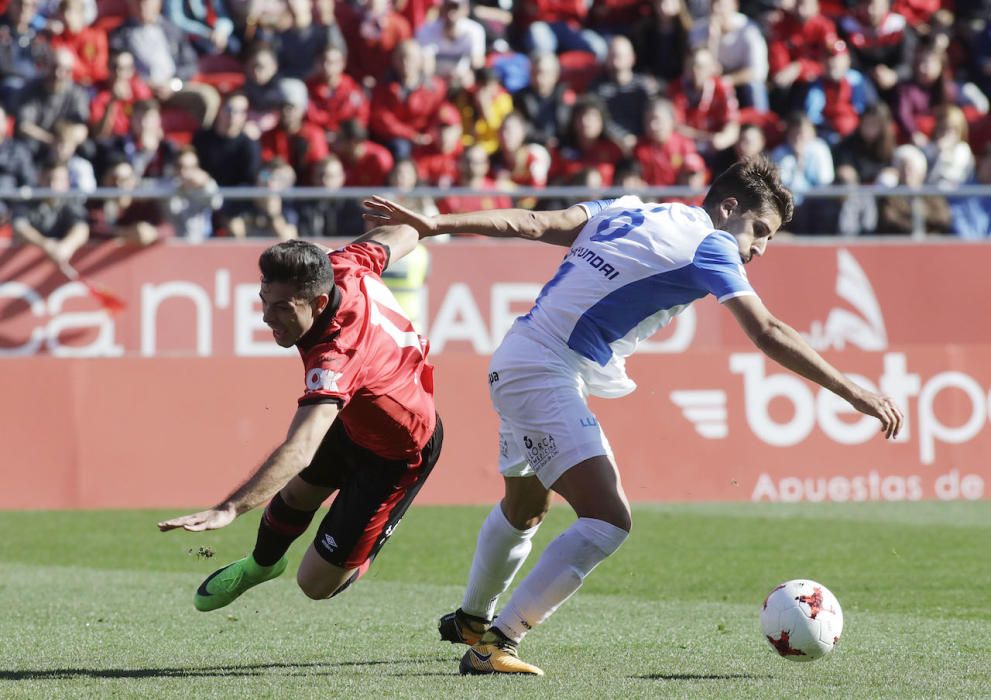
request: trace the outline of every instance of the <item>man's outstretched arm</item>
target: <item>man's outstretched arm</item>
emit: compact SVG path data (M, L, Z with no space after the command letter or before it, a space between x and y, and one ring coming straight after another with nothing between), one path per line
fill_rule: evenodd
M159 523L158 527L162 531L183 528L190 531L201 531L221 528L229 524L238 516L266 502L292 478L310 464L321 442L337 416L338 407L331 402L300 407L295 414L286 439L242 486L233 491L227 498L213 508Z
M757 296L745 295L728 300L725 304L729 309L753 343L766 355L788 369L818 384L844 399L860 412L878 418L881 423L881 430L888 439L897 436L903 421L902 413L889 397L870 392L851 381L816 352L797 331L773 316Z
M404 224L414 227L421 238L445 234L473 234L494 237L514 237L540 241L569 248L589 218L585 208L576 205L563 210L545 211L534 211L523 209L506 209L479 211L460 214L425 216L382 197L376 196L362 202L366 210L365 219L377 225L390 224Z

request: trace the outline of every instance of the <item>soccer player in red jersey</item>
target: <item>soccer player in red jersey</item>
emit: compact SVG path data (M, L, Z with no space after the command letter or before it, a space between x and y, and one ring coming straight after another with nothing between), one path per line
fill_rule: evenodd
M419 234L407 225L375 228L349 245L331 252L299 239L282 242L264 251L259 260L263 317L280 347L298 347L304 366L305 389L285 440L247 481L213 508L159 523L161 531L183 528L190 531L218 529L271 498L260 524L253 554L215 571L197 590L193 603L202 612L224 607L250 587L279 576L286 569L288 547L305 531L325 498L338 491L299 567L297 581L304 593L315 600L333 597L358 579L368 568L432 470L440 454L444 431L434 406L432 367L427 361L428 342L417 334L380 276L389 264L413 251Z

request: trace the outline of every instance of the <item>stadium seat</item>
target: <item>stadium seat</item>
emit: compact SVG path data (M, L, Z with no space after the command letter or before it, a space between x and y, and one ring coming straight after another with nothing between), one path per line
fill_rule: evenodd
M558 55L561 69L561 80L566 83L577 93L581 94L603 71L594 54L583 51L566 51Z
M165 134L169 139L179 144L185 145L190 143L194 134L201 126L199 120L184 110L167 106L162 108L161 113L162 126Z
M199 73L191 80L211 85L223 95L227 94L240 88L245 81L244 68L240 60L228 55L221 54L217 55L205 55L199 59Z
M97 18L92 25L108 33L117 28L127 18L129 13L127 0L97 0Z

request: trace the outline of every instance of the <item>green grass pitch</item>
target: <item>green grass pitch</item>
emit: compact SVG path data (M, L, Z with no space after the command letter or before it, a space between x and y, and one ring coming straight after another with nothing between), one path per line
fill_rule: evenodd
M227 609L205 614L194 611L191 595L203 576L251 549L258 515L250 514L224 530L208 534L157 533L158 512L0 512L0 697L285 698L471 698L991 698L991 502L974 503L763 505L745 504L643 505L636 507L634 533L620 551L591 574L581 591L523 643L523 657L545 668L547 677L459 677L456 666L462 650L437 640L435 618L458 605L478 527L487 508L413 507L365 579L338 599L316 603L305 598L289 574L251 591ZM796 576L817 579L836 594L844 608L846 626L841 644L830 657L808 665L777 658L759 633L758 610L765 594L777 583ZM537 537L534 555L571 520L570 509L558 504ZM291 573L303 550L303 539L292 549ZM201 547L216 552L211 558L196 555Z

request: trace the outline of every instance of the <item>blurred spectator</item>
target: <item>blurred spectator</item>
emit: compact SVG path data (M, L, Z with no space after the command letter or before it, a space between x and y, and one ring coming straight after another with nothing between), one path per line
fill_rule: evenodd
M691 188L694 193L670 201L679 201L690 206L701 206L704 198L709 178L708 170L703 158L698 153L688 153L677 172L676 180L674 184Z
M669 96L675 106L679 133L695 140L697 149L704 155L710 156L716 152L729 147L736 142L739 134L739 112L738 105L732 86L721 77L719 66L710 50L703 46L691 50L684 75L669 86Z
M912 234L921 236L930 233L950 233L951 218L948 202L944 197L936 195L903 197L899 196L880 197L878 201L878 224L876 234ZM895 149L893 161L897 179L882 184L917 188L924 185L927 175L927 162L924 153L917 147L911 144L905 144Z
M554 179L563 180L571 180L579 171L593 167L599 171L604 186L611 186L616 165L623 157L623 152L605 133L606 114L604 106L601 101L594 97L583 97L575 104L572 114L570 129L562 147L558 151L553 166Z
M416 39L431 58L435 74L455 84L461 84L470 78L469 73L484 66L486 51L485 31L481 24L468 17L470 0L442 0L439 10L439 17L422 25L416 33Z
M890 0L866 0L851 14L844 16L839 23L839 30L852 51L854 67L866 74L885 97L889 97L899 81L907 80L911 75L916 36L902 15L891 11Z
M87 123L89 116L88 98L83 88L72 83L72 72L75 60L73 54L65 49L55 49L48 57L43 76L35 79L26 87L19 98L20 108L17 114L17 136L25 140L34 155L39 155L54 142L54 126L60 120Z
M940 106L955 105L968 108L972 113L987 112L987 100L975 85L964 86L956 82L953 78L945 51L930 41L921 41L917 45L911 78L897 85L895 93L895 116L905 138L910 140L919 147L924 147L931 136L934 124L934 111ZM978 105L973 102L973 97L977 98Z
M969 75L986 96L991 97L991 22L986 19L991 16L991 3L989 1L985 16L976 22L977 28L976 35L973 39L972 46L969 57Z
M261 139L262 159L269 160L276 157L287 163L294 169L297 183L301 185L308 185L313 165L327 156L329 152L327 142L321 129L305 120L308 104L308 98L306 86L301 80L286 78L280 81L281 97L281 105L279 121L276 127L264 133Z
M377 140L385 144L396 159L410 158L415 148L427 146L433 142L432 128L437 111L446 98L446 85L441 78L424 76L422 50L414 40L402 41L393 54L395 80L379 83L373 92L371 108L370 129Z
M614 178L613 186L624 189L629 193L633 193L648 186L643 177L643 172L640 164L636 160L624 159L617 166Z
M133 55L126 51L120 51L111 53L109 64L109 78L98 86L90 104L90 121L94 139L103 139L115 136L123 136L128 132L135 102L152 99L151 90L136 73Z
M25 186L35 186L38 175L32 153L25 143L15 138L10 137L10 123L6 111L0 105L0 190L8 190ZM7 211L5 204L0 200L0 220L5 220Z
M927 183L945 188L955 188L971 179L975 166L974 157L968 142L968 126L963 111L955 105L941 105L936 110L932 139L924 148L928 163Z
M70 190L82 192L89 192L95 189L97 184L93 167L89 160L76 153L87 140L88 131L85 124L63 120L56 123L54 130L55 141L50 148L48 156L65 165L69 174Z
M834 148L834 158L837 180L843 184L874 184L885 170L889 170L893 167L892 160L896 143L895 128L890 109L885 102L877 102L866 109L861 118L857 129Z
M163 16L184 33L197 53L202 55L217 54L228 52L234 56L241 52L241 40L235 33L235 25L225 0L164 0Z
M559 144L559 135L564 133L568 127L571 110L576 98L575 94L568 85L560 80L560 66L556 55L548 52L541 52L531 55L531 77L529 86L516 93L513 97L514 109L525 117L529 125L527 140L543 144L549 148L556 148Z
M893 154L896 142L895 127L890 110L885 102L878 102L866 109L856 130L834 147L835 182L842 185L873 184L882 179L892 181L898 177L893 168ZM858 190L841 199L836 227L839 234L846 236L873 233L877 227L878 213L876 199L873 194Z
M202 167L221 187L246 186L254 183L261 165L260 144L244 133L248 115L248 101L243 93L233 93L228 96L211 129L202 129L193 136L192 144L196 151Z
M130 131L125 137L116 137L100 143L96 166L99 180L104 180L108 169L119 160L124 160L131 164L138 179L155 181L155 184L166 184L172 178L172 168L179 149L175 143L165 137L162 126L160 110L156 102L149 100L136 103L132 114Z
M298 224L299 235L304 238L323 237L355 236L364 230L361 206L353 199L325 198L324 199L299 201L298 206L299 217ZM339 191L345 185L345 175L342 163L336 156L331 154L316 164L313 175L313 183L329 192Z
M437 8L440 4L441 0L395 0L395 8L408 22L414 35L421 28L428 17L433 17Z
M394 10L390 0L361 0L357 12L341 17L341 27L348 46L348 66L347 73L367 85L373 85L384 78L393 64L393 54L401 42L409 40L413 35L411 26L407 19Z
M159 237L159 227L165 222L158 200L137 198L130 194L103 200L101 206L91 210L92 233L95 238L117 239L143 246L153 244ZM135 190L138 186L140 178L131 165L125 161L119 161L110 166L102 180L103 186L125 190Z
M449 103L444 103L438 111L438 138L428 147L415 157L416 168L420 179L433 186L450 187L458 178L458 162L463 150L463 133L461 116L457 109Z
M293 25L275 35L278 49L278 62L282 76L304 80L312 73L315 63L328 47L333 46L345 49L345 40L340 28L334 20L334 13L328 13L329 24L320 21L314 22L311 0L287 0Z
M0 102L5 109L16 112L19 94L27 84L41 74L38 67L43 61L48 51L47 45L42 41L37 30L32 24L38 5L37 0L11 0L0 24Z
M412 160L396 160L388 179L388 185L397 191L393 196L394 200L412 210L428 216L433 216L439 213L433 198L425 196L413 196L402 193L406 193L421 185L416 165Z
M104 29L90 26L86 16L84 0L60 0L58 19L48 24L51 33L50 44L53 49L63 48L69 50L75 58L72 80L80 85L90 86L105 80L108 75L108 39Z
M590 11L585 23L590 28L595 30L605 38L619 35L630 36L638 22L649 13L649 3L642 0L592 0Z
M519 113L513 112L503 121L499 133L499 148L490 158L490 173L499 189L510 190L517 186L541 188L546 186L551 164L551 157L546 148L539 144L525 142L527 127L526 121ZM536 200L520 201L519 205L532 207Z
M287 28L291 21L287 0L229 0L228 8L235 26L235 33L243 38L243 45L249 46L259 39L264 40L273 32L277 32Z
M635 29L633 39L637 61L636 68L643 73L649 74L667 83L677 80L682 74L689 45L689 36L693 25L693 21L685 2L681 0L651 0L652 14L641 20Z
M967 239L985 239L991 236L991 194L982 196L971 196L953 197L950 202L952 222L952 231L959 237ZM991 147L987 147L978 162L974 175L968 184L979 185L991 188Z
M478 195L449 195L438 200L437 205L440 212L445 214L452 213L505 208L510 208L514 205L509 197L496 191L496 184L488 175L490 168L489 156L481 146L473 145L465 149L459 162L459 176L456 187L468 188L481 192L492 192Z
M59 15L61 11L62 0L38 0L36 12L32 20L32 25L40 31L44 29L48 30L57 29L57 25L61 20ZM100 11L96 0L82 0L82 20L85 26L93 25L98 18Z
M758 25L740 12L738 0L712 0L710 16L693 27L690 40L694 47L704 46L709 49L722 69L724 78L734 87L740 105L764 112L769 109L766 83L769 69L767 43Z
M129 18L110 35L110 47L116 51L128 51L134 58L138 75L148 84L156 98L165 105L183 110L193 116L200 124L210 126L215 116L221 100L217 91L209 85L188 82L198 71L198 56L180 28L161 15L162 0L128 0Z
M278 120L283 96L277 56L272 46L265 43L257 43L250 48L245 63L245 81L241 89L249 104L249 113L246 128L249 135L255 138L274 127Z
M606 41L596 32L584 26L591 3L587 3L583 0L529 0L514 3L514 19L517 30L522 33L525 50L529 53L536 51L545 51L555 53L570 51L583 51L593 53L599 62L605 61L607 49Z
M182 150L176 160L175 194L166 202L168 216L176 235L190 242L201 242L213 235L212 213L223 205L223 201L218 192L217 183L200 166L198 157L194 148L188 147Z
M833 145L854 131L864 110L879 99L873 85L858 71L851 69L849 51L844 40L837 40L827 49L826 69L822 75L811 84L806 97L804 109L817 129L820 136Z
M13 233L16 239L39 248L57 265L61 266L69 262L74 254L89 239L89 227L86 222L86 213L81 203L73 198L52 198L47 200L19 202L14 205L11 217ZM62 193L69 192L69 178L67 168L54 160L47 160L42 167L38 186Z
M793 112L786 120L785 142L772 151L771 160L777 164L780 171L782 183L791 190L794 196L795 212L790 228L794 233L805 234L834 233L823 227L836 219L828 214L835 209L829 199L811 199L807 201L804 195L808 190L832 184L834 179L834 170L831 152L828 145L816 135L814 126L806 115L800 112Z
M503 121L514 109L513 97L502 87L495 69L483 68L474 72L472 82L454 96L453 100L462 114L464 122L469 126L463 140L467 144L478 143L490 153L494 152L498 147L498 133Z
M759 126L752 123L744 123L740 128L738 139L734 145L717 153L713 160L712 171L713 175L717 176L727 169L737 161L763 154L767 145L764 130Z
M631 152L638 139L644 132L643 116L649 99L657 92L656 81L632 71L636 61L632 43L626 36L614 36L609 43L605 75L592 85L589 91L600 99L605 105L607 117L606 134L627 153Z
M820 13L819 0L794 0L794 7L783 11L770 28L768 42L770 77L773 90L771 103L779 112L789 112L800 107L805 100L805 90L822 75L828 53L838 39L836 26L832 20Z
M308 121L324 129L329 142L333 143L337 136L337 131L340 123L346 120L354 119L367 127L369 118L369 101L362 86L344 72L346 61L346 49L330 45L322 54L317 70L307 81L309 94Z
M643 180L650 186L667 186L676 184L679 171L685 162L686 156L697 152L693 141L675 131L675 121L674 108L670 101L664 98L655 98L649 103L644 111L645 133L634 148L634 156L640 166Z
M297 239L298 233L296 222L298 218L294 208L285 204L279 193L295 185L295 174L291 166L278 158L264 164L257 177L256 185L270 190L269 194L253 200L250 208L229 220L228 229L231 235L236 238L255 237L275 237L280 240Z
M356 120L347 120L341 123L334 148L344 167L346 187L376 187L385 185L388 174L392 169L394 160L388 149L381 145L368 139L368 134L364 126Z

